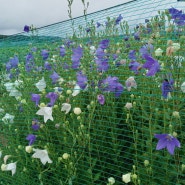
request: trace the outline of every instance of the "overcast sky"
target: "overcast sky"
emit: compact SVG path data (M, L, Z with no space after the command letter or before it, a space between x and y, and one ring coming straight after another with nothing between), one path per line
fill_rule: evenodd
M61 21L69 19L68 14L68 4L67 0L0 0L0 34L8 35L18 33L23 31L24 25L29 25L33 24L35 27L39 27L47 25ZM104 9L120 4L131 1L132 0L89 0L89 7L87 12L90 13L100 10ZM74 0L72 7L72 16L75 17L83 15L83 6L81 0Z

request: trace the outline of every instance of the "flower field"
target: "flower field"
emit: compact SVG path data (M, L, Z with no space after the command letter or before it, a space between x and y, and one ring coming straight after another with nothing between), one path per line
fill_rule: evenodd
M164 185L168 184L179 185L185 185L185 131L185 98L185 13L172 7L164 11L159 11L157 16L145 20L144 24L135 25L134 29L129 28L128 24L121 14L114 18L107 18L106 22L89 23L86 28L79 27L79 35L53 42L30 44L23 46L2 48L0 52L4 57L0 58L1 62L0 105L0 163L1 167L0 176L0 184L8 185L21 184L29 185L33 184L44 185L120 185L124 184L137 185ZM23 30L28 33L32 32L36 39L35 30L26 25Z

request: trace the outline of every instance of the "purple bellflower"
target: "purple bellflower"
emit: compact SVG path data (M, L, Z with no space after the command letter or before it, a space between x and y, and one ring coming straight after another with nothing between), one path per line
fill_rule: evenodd
M98 71L103 72L107 71L109 67L108 60L109 59L96 59L95 62L96 60L97 69Z
M88 82L87 77L88 76L85 76L82 72L78 72L77 75L77 83L80 87L80 88L84 90L85 89L87 85L87 80Z
M120 83L119 82L117 77L113 77L109 76L108 77L100 82L101 89L105 92L112 92L114 93L116 97L120 97L120 96L122 93L124 89L122 84Z
M44 64L44 68L47 70L51 70L52 68L51 64L50 63L46 61Z
M35 105L38 106L40 101L40 97L41 98L39 94L33 94L31 95L31 99L34 103L35 101Z
M29 145L31 145L35 142L36 138L36 136L32 134L30 134L26 137L26 141L27 139L29 141Z
M26 25L24 27L24 31L28 33L30 31L30 27Z
M145 54L150 55L151 55L154 49L153 45L151 44L146 44L142 46L139 50L141 56L143 57L143 55L147 55Z
M95 54L98 59L101 59L105 57L106 55L106 54L102 48L97 48L96 53Z
M58 98L58 94L54 92L50 92L45 96L50 99L50 103L49 101L48 105L50 107L54 106L55 102Z
M173 79L167 80L169 79L164 79L164 80L161 87L162 95L165 99L167 99L169 94L169 93L173 91L173 87L174 81Z
M49 56L49 54L48 50L45 50L45 49L41 51L41 55L43 59L43 60L47 60Z
M138 73L139 68L140 70L141 64L140 63L135 61L131 61L129 64L129 68L130 70L136 72L134 73Z
M32 126L31 126L34 131L36 131L40 129L40 125L37 123L40 122L36 119L33 119L32 122Z
M172 155L174 155L174 153L175 147L179 147L180 149L180 143L177 138L174 137L169 134L156 134L154 135L158 140L158 144L157 142L156 150L160 150L166 148L167 148L168 152Z
M109 46L109 42L111 42L107 39L103 39L105 40L100 41L99 46L101 49L105 49Z
M115 23L117 25L120 23L123 18L121 15L121 14L116 18Z
M78 69L80 65L80 60L83 55L83 50L79 45L78 47L73 49L73 54L71 58L72 62L72 68L74 69Z
M102 105L106 104L105 103L105 99L104 95L100 94L97 96L97 98L98 102Z
M134 50L130 50L128 56L128 57L130 60L134 60L135 62L136 58L136 51Z
M50 75L51 80L52 78L52 83L55 84L60 77L55 71L54 71L52 75Z
M177 25L182 26L184 26L185 24L185 14L182 13L182 10L178 10L172 7L173 8L168 9L168 10L170 14L172 19L174 19L174 21Z
M64 46L63 48L61 45L60 50L60 56L63 57L66 55L66 51Z
M98 22L96 24L97 29L98 28L102 25Z
M154 76L160 69L160 65L157 60L156 60L149 55L148 54L144 54L143 57L146 61L143 65L142 68L148 69L148 71L146 75L147 76Z

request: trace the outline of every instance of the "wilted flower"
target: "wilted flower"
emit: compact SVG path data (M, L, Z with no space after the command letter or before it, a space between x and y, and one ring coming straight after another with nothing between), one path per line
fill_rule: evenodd
M3 159L5 164L6 164L7 160L12 156L10 155L5 155Z
M38 89L39 91L43 91L46 87L46 83L44 78L43 76L41 80L38 80L40 81L35 84L35 85Z
M36 113L38 115L44 116L44 122L46 123L49 118L52 122L53 121L52 112L52 107L40 107L40 111L39 109Z
M180 149L180 143L177 138L174 137L169 134L156 134L153 136L159 140L157 146L156 145L156 150L160 150L166 148L167 148L168 152L172 155L174 155L174 151L175 147L179 147Z
M52 160L49 158L47 150L35 149L33 147L33 151L35 152L32 156L33 158L37 158L40 159L41 162L44 166L48 161L48 163L52 163Z
M131 180L131 173L126 173L128 174L122 175L122 181L125 183L129 183Z
M71 109L71 105L68 103L63 103L62 106L61 111L65 111L65 114L69 113L69 112Z
M104 95L100 94L97 96L98 102L102 105L106 104L105 103L105 99Z

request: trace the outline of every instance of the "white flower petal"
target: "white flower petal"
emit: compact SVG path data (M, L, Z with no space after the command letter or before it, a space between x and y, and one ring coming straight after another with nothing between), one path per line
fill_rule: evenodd
M49 158L47 150L33 149L34 153L35 152L32 156L33 158L37 158L41 160L42 164L45 165L48 161L48 163L52 163L52 160Z
M61 111L66 111L65 114L69 113L69 112L71 109L71 105L67 103L63 103L62 106Z
M41 107L40 110L39 110L35 113L38 115L44 116L44 122L46 123L49 118L52 122L53 121L52 112L52 107Z

